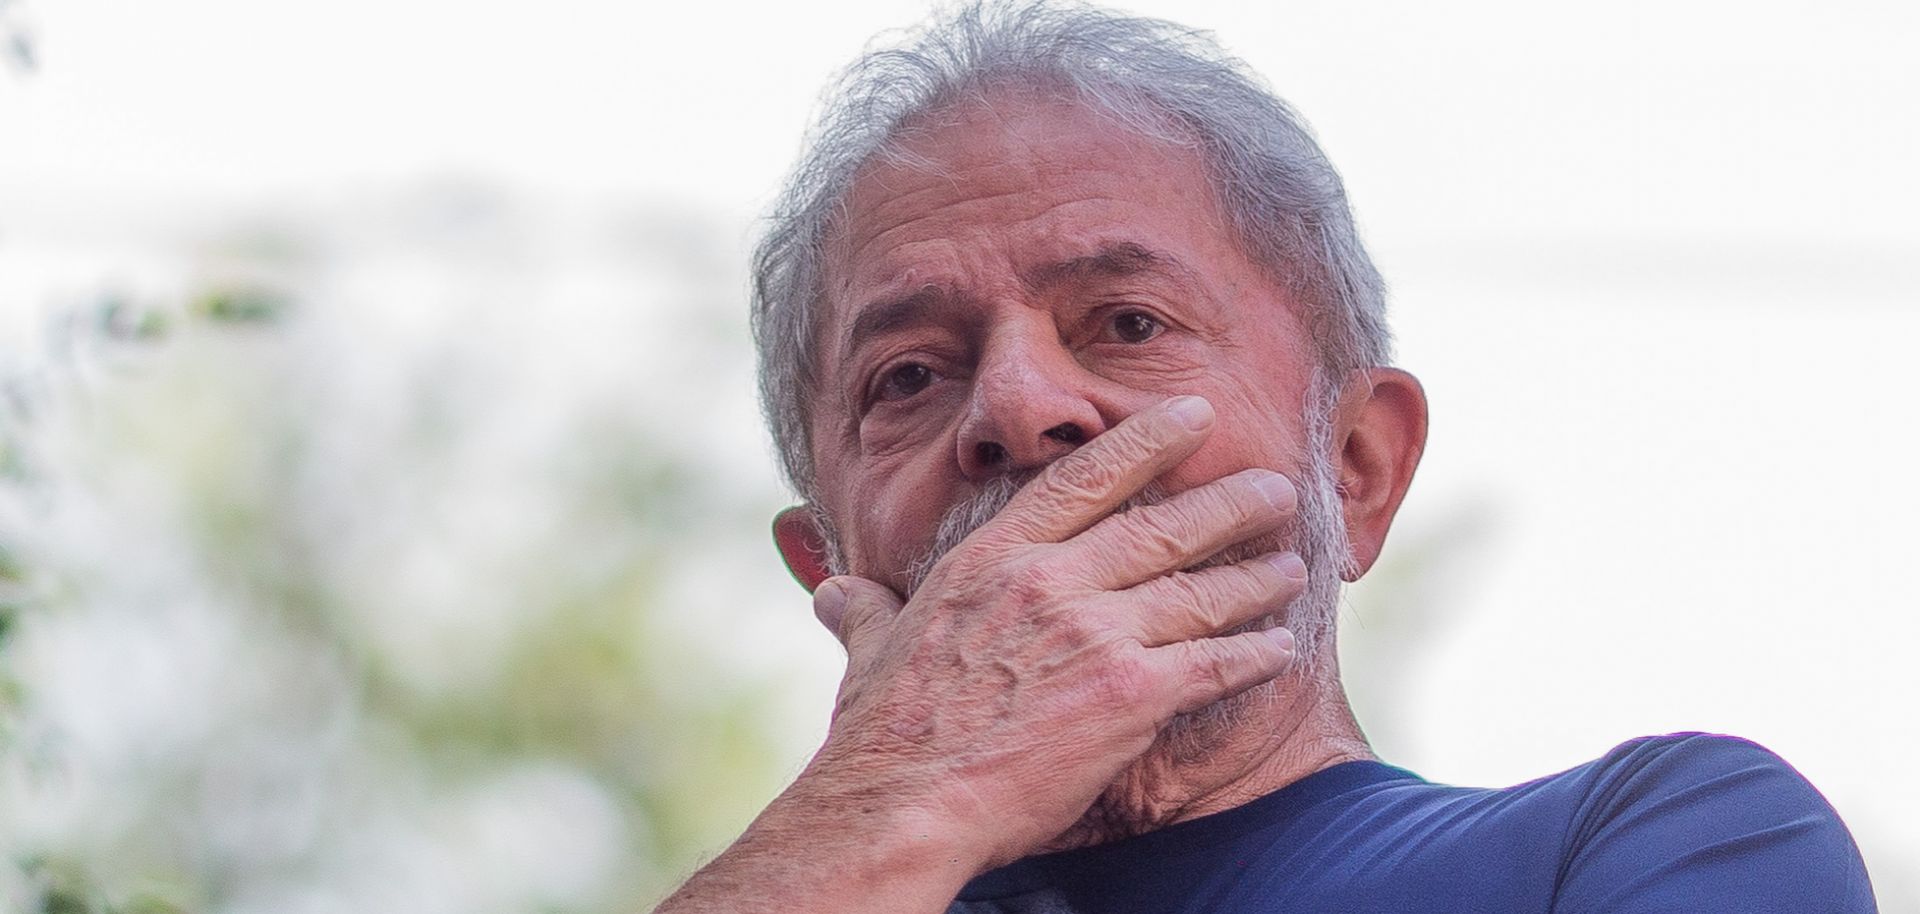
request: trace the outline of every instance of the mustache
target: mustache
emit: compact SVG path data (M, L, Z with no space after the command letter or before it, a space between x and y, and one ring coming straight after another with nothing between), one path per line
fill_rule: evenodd
M1016 474L992 477L978 492L949 509L943 517L927 550L912 562L907 571L904 594L909 599L925 582L939 559L1004 509L1018 491L1039 474L1037 469Z

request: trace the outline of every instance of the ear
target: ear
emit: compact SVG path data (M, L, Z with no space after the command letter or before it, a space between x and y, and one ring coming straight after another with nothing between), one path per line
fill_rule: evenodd
M1355 372L1344 387L1334 417L1334 446L1339 465L1339 486L1353 565L1342 574L1347 581L1358 580L1377 560L1394 517L1410 485L1425 445L1428 420L1427 401L1419 381L1400 369L1380 367Z
M802 506L794 506L781 511L773 520L772 531L776 545L790 573L810 593L831 574L826 562L827 550L824 537L809 508Z

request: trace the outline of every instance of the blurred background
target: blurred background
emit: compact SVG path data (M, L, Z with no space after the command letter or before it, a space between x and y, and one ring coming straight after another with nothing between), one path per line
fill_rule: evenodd
M877 32L921 19L920 1L782 5L387 2L0 0L0 910L40 912L611 912L644 909L728 841L799 768L824 731L841 657L771 549L766 524L785 500L754 405L745 315L745 254L827 79ZM1886 912L1920 912L1916 619L1915 345L1920 339L1920 8L1913 4L1188 2L1131 6L1215 31L1304 112L1343 171L1392 295L1401 363L1425 380L1435 413L1428 456L1383 561L1342 609L1343 668L1381 756L1439 782L1503 786L1585 762L1631 736L1679 730L1732 732L1769 745L1817 784L1855 830Z

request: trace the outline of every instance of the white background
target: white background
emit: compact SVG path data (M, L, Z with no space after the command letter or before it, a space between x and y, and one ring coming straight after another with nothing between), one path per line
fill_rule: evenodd
M1359 710L1384 757L1442 782L1503 785L1572 766L1634 735L1688 729L1739 733L1779 751L1822 789L1856 831L1887 911L1920 911L1920 779L1908 775L1917 749L1916 584L1915 340L1920 340L1920 54L1920 7L1909 4L1614 3L1154 3L1132 8L1214 31L1304 113L1345 175L1365 233L1390 284L1400 363L1425 380L1434 411L1428 455L1389 548L1385 583L1355 591L1342 623ZM233 213L306 205L444 180L492 183L555 211L621 205L718 240L737 291L754 222L792 158L819 89L877 30L916 21L923 4L536 4L41 0L12 10L39 39L39 71L0 82L0 329L32 326L34 293L70 288L104 265L138 274L147 238ZM740 531L750 583L690 567L683 589L754 594L751 632L686 619L685 630L793 668L794 764L823 727L839 657L752 528ZM717 419L680 447L710 450L749 487L772 487L745 377L713 379ZM685 303L653 299L663 325L725 316L668 314Z

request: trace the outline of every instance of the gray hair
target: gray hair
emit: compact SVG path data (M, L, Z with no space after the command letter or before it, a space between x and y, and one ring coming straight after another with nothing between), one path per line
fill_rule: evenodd
M1223 51L1208 34L1165 22L1048 0L981 0L942 16L895 47L871 50L853 63L831 89L803 156L778 199L753 262L753 329L759 354L762 403L789 482L804 500L816 501L809 407L819 381L815 332L824 297L824 246L854 178L918 120L999 85L1049 86L1067 90L1091 110L1141 134L1199 154L1208 167L1213 193L1246 252L1300 300L1320 365L1336 382L1355 369L1387 363L1390 352L1382 281L1358 237L1341 180L1301 119L1240 61Z

